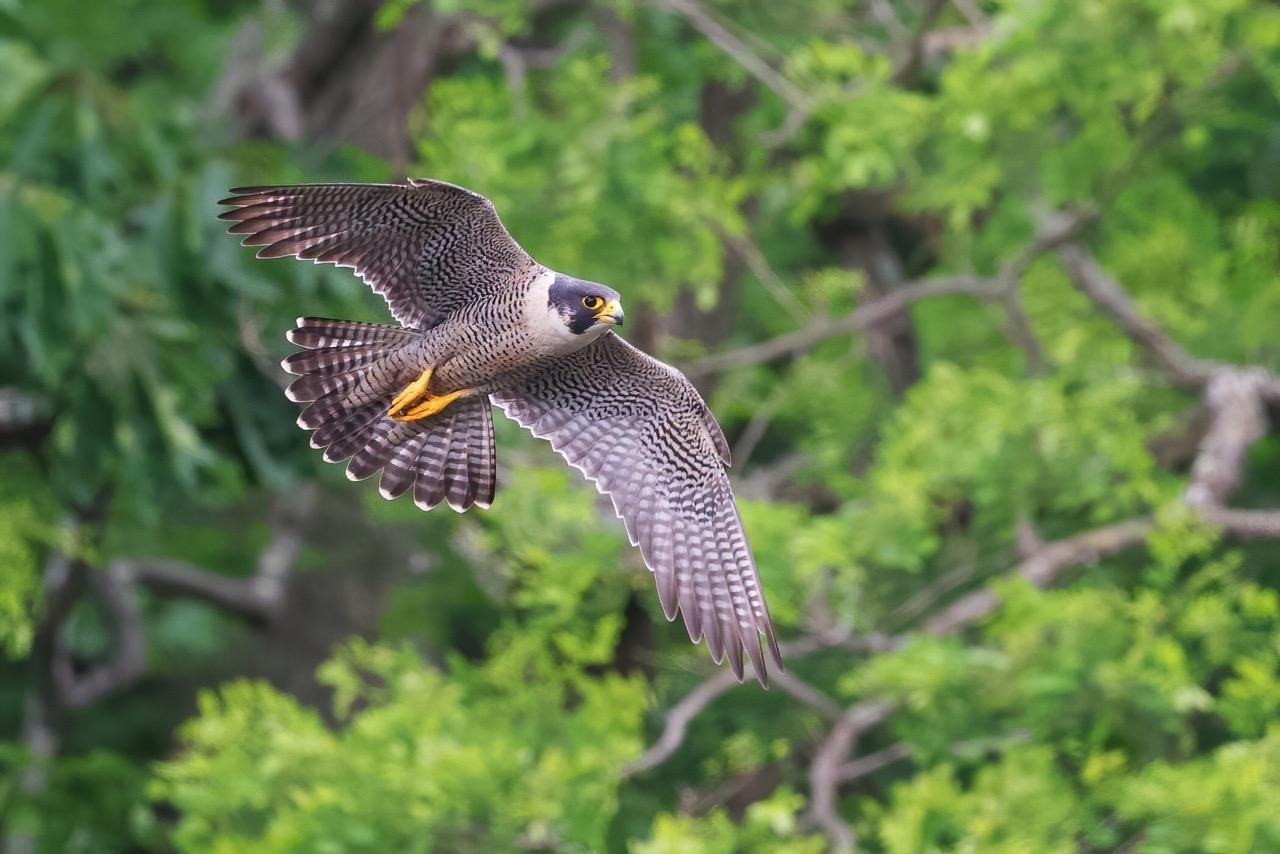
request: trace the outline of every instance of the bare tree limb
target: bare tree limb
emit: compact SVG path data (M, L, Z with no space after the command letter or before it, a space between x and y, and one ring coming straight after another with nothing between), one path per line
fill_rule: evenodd
M674 755L683 742L690 722L713 701L737 685L737 681L731 670L722 669L712 675L687 694L666 712L663 731L658 740L622 770L621 779L628 779L658 766Z
M109 659L84 674L76 674L72 664L70 651L60 645L59 652L54 662L54 676L59 685L61 702L69 709L84 708L113 693L131 685L146 672L146 645L143 621L135 591L120 578L109 572L89 570L86 574L90 586L95 592L104 610L111 639Z
M875 773L882 769L912 756L911 745L905 742L898 742L878 751L858 757L842 764L837 769L836 776L838 784L847 784Z
M925 5L914 34L907 42L894 63L890 78L894 83L902 83L907 81L919 67L925 56L925 41L932 26L947 4L948 0L925 0Z
M970 25L976 28L989 26L990 22L988 17L983 13L974 0L952 0L953 4Z
M889 699L873 699L857 703L843 713L818 747L810 768L810 806L808 818L829 836L834 851L848 852L856 849L857 841L853 830L836 812L836 798L842 767L858 735L878 725L890 716L898 705Z
M683 742L690 722L713 701L739 685L731 670L723 669L715 672L686 695L667 711L662 734L656 742L623 769L621 778L628 779L658 766L674 755ZM849 632L835 632L827 634L817 634L780 644L784 658L794 660L821 650L837 646L849 640ZM800 687L801 700L812 705L815 698ZM803 685L797 678L787 682L792 690ZM797 695L781 682L777 683L792 696ZM825 705L821 700L817 700L817 705Z
M853 759L841 765L838 773L839 781L842 785L851 783L871 775L898 762L912 758L913 752L910 744L906 742L898 742L882 749ZM1030 740L1030 733L1025 730L1016 730L1002 737L962 740L951 745L949 752L958 755L979 749L993 750L1017 743L1025 743Z
M287 578L298 558L302 544L301 526L315 501L316 491L312 484L278 498L272 515L270 540L258 555L254 575L247 578L235 578L208 571L180 560L127 558L114 560L107 570L117 579L126 584L141 583L161 594L197 598L257 622L268 622L276 616L284 601Z
M842 317L816 320L801 328L752 345L703 357L682 366L687 375L694 378L721 371L765 363L809 350L831 337L859 332L894 317L912 303L933 297L953 295L972 295L984 301L1001 303L1007 312L1021 312L1021 305L1009 293L1017 287L1017 281L1037 257L1073 239L1093 215L1089 212L1061 215L1045 220L1029 245L1010 261L1006 262L995 277L971 275L937 276L908 283ZM1038 354L1039 350L1024 314L1021 323L1033 343L1022 342Z
M684 372L692 378L725 370L761 364L809 350L828 338L857 332L894 315L913 302L938 296L966 294L990 301L1003 299L1003 289L995 280L979 276L959 275L932 278L902 287L841 317L817 320L802 328L756 344L700 358L683 367Z
M784 100L793 109L810 110L811 99L808 95L753 51L746 43L723 24L710 15L696 0L654 0L655 5L679 15L689 22L695 29L741 66L745 71Z
M829 719L835 720L842 713L842 707L824 693L789 671L779 671L771 676L773 684L793 698L817 711Z
M1151 518L1139 518L1102 526L1047 544L1036 553L1016 566L1012 574L1020 577L1038 587L1048 587L1067 569L1096 562L1142 544L1155 525ZM942 636L953 634L992 614L1000 605L999 597L990 586L965 595L931 617L924 625L925 633Z
M22 430L37 424L48 417L49 403L39 396L13 387L0 387L0 434Z
M1268 433L1268 420L1261 390L1271 379L1268 373L1258 368L1223 368L1208 379L1203 397L1210 416L1209 425L1201 441L1192 466L1190 482L1184 494L1187 503L1199 508L1223 505L1239 488L1243 480L1246 455L1253 444Z
M730 250L740 257L777 303L799 324L808 320L811 314L786 285L772 267L759 247L748 236L722 234L722 238Z
M974 579L976 572L976 567L972 561L966 561L950 569L918 590L886 615L884 623L891 631L906 626L928 611L940 600L953 591Z
M637 54L634 30L630 22L623 19L614 8L600 4L592 4L589 14L604 42L610 58L610 80L615 83L623 81L635 74L637 66Z
M1200 514L1208 521L1234 536L1246 539L1280 539L1280 510L1249 510L1220 507L1206 507L1199 510Z
M1194 357L1175 342L1155 323L1141 313L1129 295L1116 279L1102 269L1090 251L1079 241L1071 241L1058 248L1058 256L1074 286L1089 298L1094 305L1117 323L1125 334L1151 354L1172 383L1187 386L1202 386L1217 372L1225 366L1219 363Z
M63 624L83 590L87 568L76 548L86 526L99 517L107 500L103 494L90 509L73 511L61 522L58 540L45 561L43 577L43 611L37 622L30 654L31 682L23 699L22 739L31 760L18 776L18 787L25 795L34 795L44 790L47 784L50 764L58 752L60 744L60 725L66 710L61 693L55 665L60 655ZM4 836L4 850L13 854L32 854L37 850L36 841L30 834L14 830Z
M872 17L884 26L891 37L896 40L905 40L910 37L910 32L892 5L888 0L869 0L868 7Z
M521 92L529 69L544 69L551 68L565 56L581 47L589 37L587 27L579 26L571 30L563 40L555 44L547 46L535 46L523 45L511 40L504 42L499 49L498 58L504 69L506 81L509 90L514 93Z

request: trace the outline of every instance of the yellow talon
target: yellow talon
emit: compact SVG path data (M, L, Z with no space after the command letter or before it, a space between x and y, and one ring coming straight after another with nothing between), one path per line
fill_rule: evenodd
M439 396L427 396L416 406L403 413L398 414L392 413L392 417L398 421L414 421L434 415L446 408L452 402L464 394L466 390L460 390Z
M404 389L393 399L388 413L391 417L399 419L405 409L420 399L428 396L427 389L433 373L433 368L427 368L420 377Z
M455 400L466 393L465 389L438 396L431 395L427 390L434 370L427 367L418 379L405 388L394 398L388 411L388 415L395 420L403 422L419 420L436 414L444 409Z

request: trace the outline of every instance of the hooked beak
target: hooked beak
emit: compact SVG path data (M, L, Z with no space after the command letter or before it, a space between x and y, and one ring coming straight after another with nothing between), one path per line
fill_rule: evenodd
M598 322L610 325L622 325L624 321L624 312L618 300L610 300L594 315L594 319Z

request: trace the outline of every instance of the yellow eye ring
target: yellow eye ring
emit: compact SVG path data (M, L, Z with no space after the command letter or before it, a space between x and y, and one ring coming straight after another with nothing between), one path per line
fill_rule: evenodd
M582 303L584 307L590 310L597 310L604 306L604 300L597 296L591 295L582 297Z

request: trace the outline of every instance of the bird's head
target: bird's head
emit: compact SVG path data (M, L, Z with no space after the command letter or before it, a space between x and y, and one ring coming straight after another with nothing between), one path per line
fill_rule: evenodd
M557 274L548 291L549 306L555 309L573 335L581 335L593 330L600 333L610 326L621 325L625 319L618 292L604 285Z

